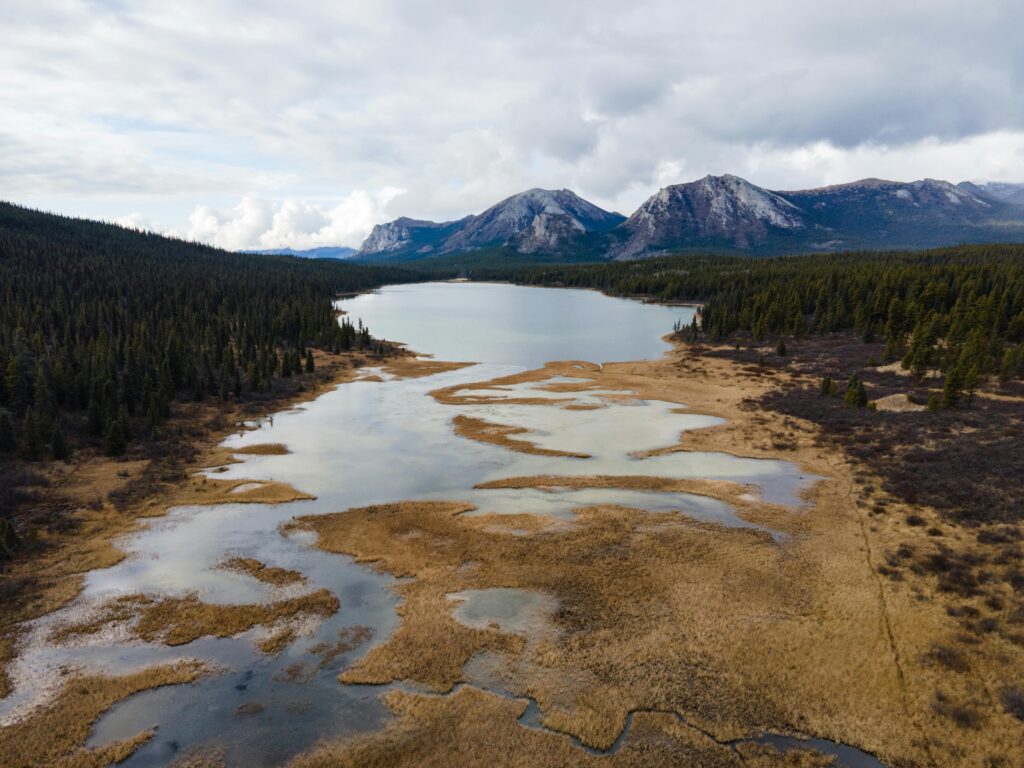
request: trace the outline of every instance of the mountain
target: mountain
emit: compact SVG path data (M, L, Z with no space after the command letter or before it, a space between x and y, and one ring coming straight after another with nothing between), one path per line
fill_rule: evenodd
M665 187L645 201L628 219L595 206L568 190L532 189L507 198L479 214L443 223L403 218L376 226L354 257L366 261L402 261L443 256L460 259L462 254L484 251L491 261L526 255L542 261L566 261L639 258L669 252L695 250L767 255L801 252L930 248L963 243L1024 242L1024 184L950 182L932 179L900 182L870 178L850 183L795 191L768 190L734 175L708 176L698 180Z
M506 245L521 253L549 252L567 244L575 238L590 232L606 232L626 220L621 214L607 212L583 199L568 189L546 190L534 188L505 199L470 220L446 241L443 250L449 252L473 249L497 245Z
M1017 183L991 182L978 184L970 182L962 182L957 186L978 195L1016 204L1024 205L1024 184Z
M352 257L356 253L356 249L342 246L335 247L318 247L307 249L294 249L290 248L270 249L247 251L249 253L275 255L288 255L306 258L321 259L347 259Z
M556 190L530 189L501 201L478 215L471 215L457 221L440 223L403 218L375 227L356 255L362 260L409 259L502 246L522 254L551 253L579 247L591 236L607 232L626 220L622 215L605 211L566 189Z
M795 191L770 191L734 176L725 175L667 187L655 194L611 234L608 255L617 259L635 258L676 250L728 250L757 254L890 248L902 249L934 247L965 242L1024 241L1024 211L1020 206L961 185L930 179L906 183L871 179L815 189Z
M393 259L415 259L441 252L441 248L449 237L474 217L468 216L457 221L439 223L403 217L387 223L375 226L356 254L356 258Z
M706 247L748 248L774 234L781 234L806 229L807 225L802 211L783 197L732 175L717 177L709 175L697 181L665 187L646 201L617 230L619 243L611 249L614 257L621 259L638 257L652 252L672 250L690 244Z

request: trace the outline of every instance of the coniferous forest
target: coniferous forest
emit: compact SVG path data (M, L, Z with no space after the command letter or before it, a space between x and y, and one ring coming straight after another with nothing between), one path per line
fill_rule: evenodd
M417 278L400 269L230 252L101 223L45 214L8 204L0 204L0 454L28 459L67 458L71 433L101 446L109 456L122 453L135 436L152 436L169 414L174 400L238 399L269 388L276 378L302 375L314 368L313 347L335 352L375 346L368 329L337 320L332 303L334 295Z
M898 360L917 374L934 367L944 372L954 389L968 387L980 377L997 376L1004 380L1024 379L1024 247L1017 245L980 245L919 252L885 252L825 254L764 259L703 255L672 256L638 261L577 265L544 265L478 268L467 272L472 279L507 280L522 284L596 288L613 295L649 297L656 300L702 302L701 327L691 330L714 342L738 333L760 338L854 331L866 341L884 340L886 361Z

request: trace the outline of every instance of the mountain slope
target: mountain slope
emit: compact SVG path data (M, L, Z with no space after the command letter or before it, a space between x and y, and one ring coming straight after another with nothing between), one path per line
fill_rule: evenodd
M611 229L625 220L621 215L605 211L581 198L569 190L544 190L535 188L507 198L475 217L446 241L442 251L451 252L497 245L508 245L522 253L530 253L551 251L567 244L573 239L588 232L603 232Z
M709 175L697 181L665 187L642 204L617 230L618 242L611 251L616 258L631 258L692 244L707 247L748 248L774 234L785 234L807 229L807 223L802 211L783 197L732 175L717 177Z
M519 253L551 253L577 246L589 236L609 231L625 220L622 215L605 211L566 189L556 190L531 189L507 198L477 215L471 215L457 221L440 223L403 218L375 227L358 252L356 257L367 260L394 259L410 259L503 246Z
M356 254L356 258L367 259L410 259L421 258L439 251L449 237L475 217L468 216L457 221L439 223L402 217L393 221L375 226Z
M952 183L931 179L902 183L871 178L845 184L795 191L771 191L732 175L707 176L699 180L665 187L645 201L628 219L595 206L570 191L533 189L511 196L479 214L443 223L402 218L375 227L355 256L363 261L406 260L488 251L490 261L527 255L539 261L629 259L686 250L719 251L760 255L821 251L931 248L964 243L1024 242L1024 185Z
M930 179L906 183L871 179L817 189L783 192L765 190L736 177L726 175L668 187L649 198L613 235L608 255L618 259L630 259L684 249L725 249L755 254L883 248L924 248L967 242L1024 241L1024 209L968 186Z
M999 182L992 182L977 184L970 182L963 182L956 186L978 195L1024 206L1024 184Z

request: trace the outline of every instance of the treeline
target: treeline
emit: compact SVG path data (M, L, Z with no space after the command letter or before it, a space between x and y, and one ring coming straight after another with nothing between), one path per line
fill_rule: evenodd
M596 288L613 295L639 295L665 301L702 302L701 328L690 330L715 341L743 332L757 339L852 330L867 340L885 340L885 358L900 361L918 374L935 367L946 373L954 402L957 391L993 374L1009 380L1024 378L1024 245L978 245L919 252L881 252L807 255L760 260L707 255L674 256L635 261L580 265L541 265L480 268L469 273L473 279L506 280L522 284Z
M270 388L275 379L303 374L314 369L313 347L336 352L375 346L368 329L337 321L331 300L336 294L419 278L406 270L284 257L239 254L110 225L46 214L0 203L0 455L20 455L23 459L65 458L70 450L69 434L101 444L110 455L122 453L134 436L152 435L169 415L174 400L238 399Z

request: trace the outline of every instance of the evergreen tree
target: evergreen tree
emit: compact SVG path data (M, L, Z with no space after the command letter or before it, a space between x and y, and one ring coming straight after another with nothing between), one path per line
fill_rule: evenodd
M954 407L959 404L963 393L964 375L961 367L957 364L946 376L944 383L941 405L948 408Z
M314 357L311 349L307 348L305 355L305 372L308 374L314 372L315 366Z
M38 423L34 409L30 408L26 411L22 424L19 449L21 457L27 460L32 461L38 460L41 456L42 444L38 428Z
M106 455L114 457L123 455L127 448L128 439L124 430L124 425L120 417L113 417L109 420L104 437L104 450Z
M0 411L0 454L8 454L14 451L17 445L12 420L9 412L5 410Z
M844 404L850 407L860 408L868 405L868 398L864 384L859 375L853 374L849 380L844 396Z
M54 426L51 436L50 447L52 457L56 460L67 460L70 455L69 447L61 425L59 423Z

